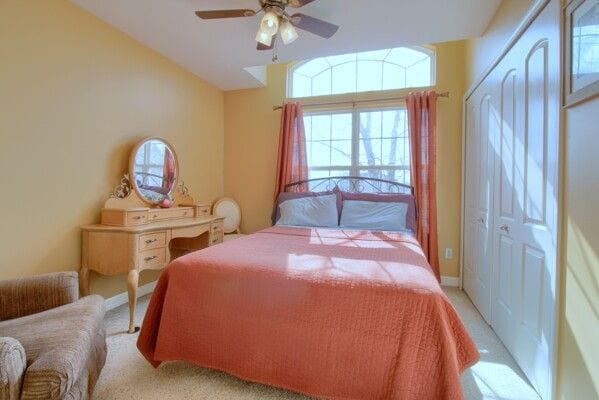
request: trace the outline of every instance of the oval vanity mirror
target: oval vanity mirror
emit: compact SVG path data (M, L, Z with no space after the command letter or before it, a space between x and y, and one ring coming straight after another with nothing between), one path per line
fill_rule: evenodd
M137 144L133 150L130 159L130 167L129 169L132 185L137 194L145 201L151 204L157 204L162 202L166 198L171 199L176 186L178 171L178 163L175 151L171 145L163 139L159 138L148 138Z

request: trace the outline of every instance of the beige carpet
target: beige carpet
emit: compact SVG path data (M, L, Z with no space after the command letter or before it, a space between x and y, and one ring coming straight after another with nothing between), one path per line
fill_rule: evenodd
M168 363L154 370L138 352L135 346L137 334L131 335L125 333L129 313L125 305L107 313L106 321L108 349L108 358L94 394L94 399L126 400L147 399L166 400L177 399L236 400L281 399L290 400L307 399L307 397L283 390L243 381L226 374L180 362ZM465 372L462 377L462 383L466 399L471 400L487 399L492 400L538 400L539 398L502 344L474 307L464 292L449 287L446 291L476 343L481 354L481 360L473 367ZM137 321L141 321L150 297L144 297L138 302Z

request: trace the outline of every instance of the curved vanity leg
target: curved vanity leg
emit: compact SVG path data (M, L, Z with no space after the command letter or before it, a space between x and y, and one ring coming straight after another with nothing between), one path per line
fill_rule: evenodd
M130 316L128 333L133 333L137 332L140 328L135 326L135 311L137 299L137 293L139 273L136 269L131 269L128 274L128 278L127 282L128 286L128 294L129 310Z
M82 267L79 273L79 286L82 298L84 296L90 295L89 294L89 269L85 267Z

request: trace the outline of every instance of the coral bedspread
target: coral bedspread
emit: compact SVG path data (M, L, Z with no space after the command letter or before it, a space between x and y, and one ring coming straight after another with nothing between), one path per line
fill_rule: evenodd
M138 349L155 368L163 361L180 360L225 371L244 379L289 389L309 395L329 399L459 399L463 397L459 378L462 371L478 360L478 352L456 312L441 289L416 240L408 234L273 227L248 236L184 256L173 261L162 275L152 297L137 343Z

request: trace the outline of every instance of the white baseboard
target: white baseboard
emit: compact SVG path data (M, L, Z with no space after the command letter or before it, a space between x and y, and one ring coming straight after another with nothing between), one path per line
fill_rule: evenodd
M442 286L455 287L459 287L459 277L441 276L441 284Z
M128 304L128 296L127 292L123 292L107 299L105 299L105 305L106 311L114 309L124 304ZM137 298L144 296L153 292L156 285L158 281L154 281L139 287L137 291Z

